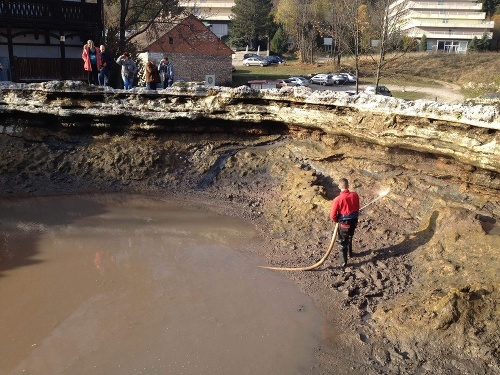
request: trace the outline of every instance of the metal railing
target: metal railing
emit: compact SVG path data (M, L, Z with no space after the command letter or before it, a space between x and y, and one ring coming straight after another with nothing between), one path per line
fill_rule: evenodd
M68 24L72 25L101 23L101 12L100 5L96 3L84 3L65 1L24 0L11 1L8 0L4 1L0 1L0 23L10 21L11 23L24 22L32 22L33 24L42 23L55 25Z

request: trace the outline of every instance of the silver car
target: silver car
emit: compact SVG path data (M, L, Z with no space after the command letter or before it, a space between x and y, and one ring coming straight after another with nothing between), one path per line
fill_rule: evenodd
M319 84L324 86L328 85L332 85L334 84L334 80L331 74L317 74L311 78L310 81L311 84Z
M243 65L247 66L256 65L261 66L265 66L269 65L269 61L266 60L266 59L259 57L254 56L243 60Z
M309 86L309 82L306 78L298 76L299 77L290 77L289 80L293 82L297 85L300 86Z

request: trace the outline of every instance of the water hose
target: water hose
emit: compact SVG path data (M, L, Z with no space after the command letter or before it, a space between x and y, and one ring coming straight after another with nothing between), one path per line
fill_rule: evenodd
M277 267L263 266L259 266L262 268L274 270L297 271L306 271L314 269L322 265L324 262L328 257L332 250L337 236L338 230L338 223L336 223L332 237L331 242L327 251L325 254L322 259L321 259L316 263L310 266L304 267L289 267L291 268L283 267Z
M337 236L338 230L338 223L336 223L332 237L332 239L328 249L324 256L316 263L310 266L304 267L280 267L260 266L258 267L262 268L274 270L295 271L306 271L314 269L322 265L326 260L330 254L335 242ZM389 189L380 193L379 196L360 208L360 212L365 208L386 196L389 192Z

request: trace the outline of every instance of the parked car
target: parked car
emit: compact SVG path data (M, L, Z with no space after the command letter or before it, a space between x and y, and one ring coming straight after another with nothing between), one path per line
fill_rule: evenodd
M343 73L346 74L349 83L355 83L357 80L357 76L354 75L350 73Z
M301 77L299 76L297 77L290 77L289 80L295 83L299 86L309 86L309 82L305 77Z
M271 64L283 64L287 62L282 58L278 56L276 56L270 55L272 56L267 56L266 58L269 62Z
M281 79L281 81L280 79L276 85L277 88L286 87L292 87L297 86L299 85L289 79Z
M254 53L246 53L243 55L243 59L246 59L252 57L261 57L258 54Z
M266 59L256 56L258 57L250 57L246 59L243 60L243 65L248 66L254 65L265 66L269 65L269 63Z
M392 94L390 90L385 86L378 85L376 89L375 90L375 86L367 86L364 91L365 93L370 94L375 94L387 96L392 97Z
M347 80L346 83L355 83L357 80L356 76L350 73L331 73L334 75L338 75L343 77Z
M310 82L310 83L314 84L329 85L333 85L334 83L334 81L331 74L316 74L315 76L311 77Z
M348 76L342 73L338 73L336 74L332 74L332 78L335 85L342 85L348 83Z

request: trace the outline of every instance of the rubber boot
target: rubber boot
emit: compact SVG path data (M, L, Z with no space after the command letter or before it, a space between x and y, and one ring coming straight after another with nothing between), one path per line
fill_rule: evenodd
M346 267L347 265L347 261L348 249L346 244L344 244L341 246L342 262L342 267Z

